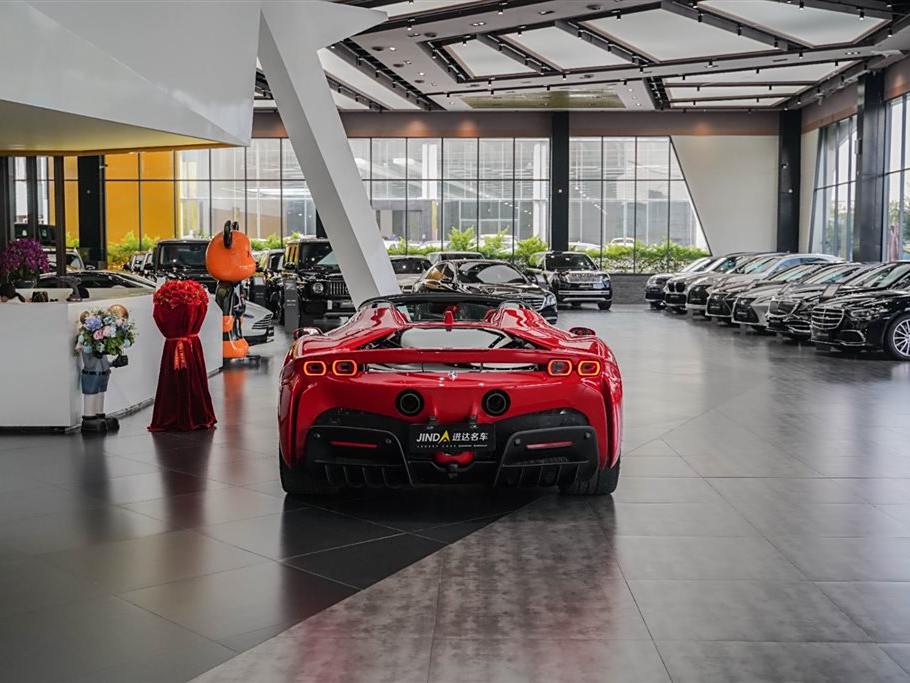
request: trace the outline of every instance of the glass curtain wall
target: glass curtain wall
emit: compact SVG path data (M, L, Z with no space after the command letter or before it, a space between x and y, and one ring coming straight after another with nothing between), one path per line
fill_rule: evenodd
M53 159L49 157L39 156L37 162L36 188L37 192L37 224L56 225L55 217ZM64 187L66 207L66 242L71 246L76 246L78 241L78 200L77 161L76 157L64 157ZM14 174L15 188L13 209L16 223L28 223L28 215L26 157L14 157Z
M535 236L545 243L549 241L549 140L544 138L358 138L349 141L384 239L394 249L409 252L450 247L462 249L472 246L503 254L511 253L518 242Z
M709 248L669 137L576 137L570 139L570 183L569 238L570 248L586 252L610 270L632 272L649 272L672 270L709 252Z
M821 129L819 133L818 152L813 200L810 243L812 251L835 255L847 259L852 258L853 244L853 210L855 191L856 121L855 116L837 122Z
M450 244L488 246L491 251L509 253L518 240L536 237L547 243L549 235L549 139L423 138L353 138L348 141L387 246L395 250L414 251L437 249ZM278 246L285 238L316 234L316 208L300 165L287 139L257 137L249 147L106 155L106 191L109 251L115 264L121 252L147 248L159 239L171 237L208 237L228 220L234 221L262 246Z
M885 191L885 210L883 256L885 260L910 260L910 181L910 146L907 139L910 113L906 95L891 101L888 112L887 125L888 155L884 185Z

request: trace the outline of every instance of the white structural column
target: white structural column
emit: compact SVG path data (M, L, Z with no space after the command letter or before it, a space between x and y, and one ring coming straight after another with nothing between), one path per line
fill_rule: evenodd
M328 2L266 1L262 3L259 40L259 57L291 144L303 170L309 188L355 304L371 297L400 292L372 209L350 149L346 135L317 54L317 50L383 21L384 13Z

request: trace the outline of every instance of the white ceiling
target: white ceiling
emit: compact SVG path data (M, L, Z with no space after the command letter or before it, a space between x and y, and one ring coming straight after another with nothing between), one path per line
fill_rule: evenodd
M701 0L695 6L688 0L502 0L421 0L389 2L374 0L367 4L389 13L389 21L336 46L336 52L322 51L326 71L341 85L345 98L335 98L344 108L418 109L533 108L547 98L515 97L547 89L614 87L625 108L645 109L666 108L677 100L692 108L689 86L712 84L723 86L698 94L727 100L702 103L706 107L755 108L754 94L762 91L782 96L761 98L760 107L796 106L799 94L812 92L801 102L817 101L816 91L826 96L857 78L864 70L881 68L903 56L891 45L910 45L910 28L903 29L902 13L879 19L884 2L862 19L844 3L829 2L826 10L820 0L810 0L803 10L794 0ZM568 98L552 98L552 108L574 108ZM350 100L351 91L371 100L373 104ZM893 39L882 29L889 23L895 27ZM788 85L784 88L767 91L767 85ZM627 95L627 87L636 93L635 100Z
M455 56L466 71L472 75L477 77L498 76L514 74L527 74L534 73L534 69L528 67L497 50L476 40L469 40L465 44L459 43L451 45L446 49Z
M594 20L584 23L602 34L628 46L634 46L637 51L657 61L662 61L754 52L768 51L769 46L754 40L663 10L654 10L622 15L621 19L613 17Z
M855 41L884 24L884 20L866 17L861 21L857 15L804 6L763 0L703 0L699 6L760 27L799 42L814 46L850 43Z
M594 67L618 65L628 65L628 61L615 54L591 44L556 27L546 27L522 32L522 34L514 33L503 36L511 43L516 44L533 54L543 59L557 68L563 70L582 69L588 67Z
M755 109L776 107L784 103L787 98L769 99L765 99L757 100L753 98L740 98L720 101L690 100L686 100L674 101L671 106L675 108L724 108Z
M762 86L695 86L673 87L668 88L668 92L672 100L680 99L687 100L707 98L728 98L732 99L750 97L763 97L774 94L783 95L796 94L802 90L803 86L784 86L780 85Z

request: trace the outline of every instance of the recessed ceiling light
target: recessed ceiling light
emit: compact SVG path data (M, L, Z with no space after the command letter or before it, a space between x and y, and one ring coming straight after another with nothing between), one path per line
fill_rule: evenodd
M537 12L539 13L538 14L542 16L548 15L553 13L553 10L541 10Z
M476 27L480 27L486 25L486 21L477 21L471 23L471 26Z
M418 71L418 76L422 76L421 77L425 75L425 72L421 72L423 71L419 72Z
M394 46L389 46L388 50L389 49L391 51L395 51L398 49Z

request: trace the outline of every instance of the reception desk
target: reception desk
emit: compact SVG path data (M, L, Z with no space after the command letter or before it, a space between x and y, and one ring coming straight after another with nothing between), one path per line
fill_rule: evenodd
M0 391L0 429L21 428L66 430L81 425L82 397L80 386L81 357L74 351L76 326L82 311L120 304L126 307L137 331L136 344L128 350L129 363L126 367L113 369L105 401L105 412L116 416L147 404L154 399L164 339L152 319L152 293L148 289L89 289L90 299L70 303L62 301L69 292L47 289L49 297L62 299L45 303L0 303L0 357L2 364L3 387ZM222 366L222 330L221 313L212 298L200 335L208 373L214 372ZM28 299L32 292L21 291Z

